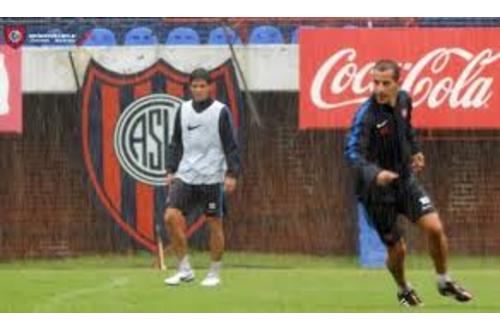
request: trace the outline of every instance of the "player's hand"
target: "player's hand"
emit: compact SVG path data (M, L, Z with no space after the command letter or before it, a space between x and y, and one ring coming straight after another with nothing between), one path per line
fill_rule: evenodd
M172 183L174 179L174 174L170 173L168 175L167 173L166 180L166 184L167 186L171 186Z
M235 178L227 176L224 181L224 191L228 193L231 193L235 191L237 185L237 181Z
M420 152L412 156L411 162L411 166L414 172L420 172L425 166L425 158L422 152Z
M397 173L387 170L381 170L383 171L379 172L376 178L376 181L377 185L381 186L385 186L400 177L399 176Z

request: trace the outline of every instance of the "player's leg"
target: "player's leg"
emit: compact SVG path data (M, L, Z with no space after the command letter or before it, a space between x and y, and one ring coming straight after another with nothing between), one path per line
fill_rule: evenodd
M195 275L189 262L189 257L187 253L186 221L184 216L189 210L189 204L192 199L192 192L190 186L179 180L174 180L169 192L167 203L167 208L164 217L165 224L168 231L174 253L178 260L178 268L176 273L172 276L165 279L165 284L170 285L177 285L183 282L188 282L194 280Z
M406 246L397 222L397 209L395 203L385 203L372 201L364 204L371 222L376 230L381 240L387 248L386 266L398 286L397 298L399 303L405 306L421 306L421 300L406 279L405 270Z
M215 286L220 284L220 272L222 256L224 251L224 245L225 243L222 217L223 219L223 190L222 186L217 184L206 187L206 202L207 207L205 212L207 223L210 229L210 238L209 243L211 260L211 264L207 274L201 284L204 286Z
M212 263L217 263L221 261L224 250L225 239L223 230L222 219L215 217L210 216L206 218L206 220L208 225L210 229L210 243L209 241L210 249L210 253Z
M445 234L441 220L437 212L431 212L420 217L417 223L422 230L427 234L430 254L434 264L435 270L438 276L438 290L442 296L453 296L457 301L465 302L472 299L472 294L465 289L456 282L452 280L448 273L447 265L448 257L448 251L447 238Z
M207 223L210 229L210 237L209 244L210 250L211 264L207 274L201 284L204 286L215 286L220 284L220 273L222 256L224 251L224 245L225 241L224 236L222 221L222 219L208 215L207 219Z
M428 238L429 250L438 279L438 290L442 295L453 296L456 300L464 302L472 299L472 295L451 279L448 273L448 248L447 239L442 222L431 200L425 190L416 179L415 177L411 177L405 185L404 190L404 197L403 212L425 232Z
M387 251L386 266L389 271L392 275L397 285L401 291L408 287L408 283L406 279L404 266L406 254L406 245L404 239L401 238L399 241L390 246L387 246Z
M437 212L433 212L423 215L417 222L419 227L427 234L429 246L429 251L435 267L436 273L443 277L447 275L447 270L448 248L446 235L445 235L442 223Z
M195 279L195 275L189 262L189 258L187 252L187 239L185 233L185 220L181 210L174 208L167 208L165 215L165 222L172 244L172 248L178 260L178 268L175 274L165 279L165 284L170 285L178 285L183 282L189 282Z
M170 236L172 249L177 258L180 259L184 258L187 254L187 240L185 232L186 222L181 210L174 208L167 208L165 215L165 222L168 232Z
M393 277L399 289L397 294L397 298L400 304L407 307L414 307L421 306L422 302L416 292L411 286L407 280L405 274L405 260L407 252L406 244L403 238L400 238L397 242L390 246L387 246L388 256L387 254L386 265Z

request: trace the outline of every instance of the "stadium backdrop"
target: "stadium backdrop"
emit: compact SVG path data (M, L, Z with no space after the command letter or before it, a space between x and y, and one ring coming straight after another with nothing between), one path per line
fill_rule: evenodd
M421 98L416 121L423 139L429 167L423 175L424 183L436 200L449 231L451 247L454 251L487 255L500 253L497 197L500 181L498 118L500 91L498 51L498 29L457 30L456 34L412 28L393 33L369 29L343 30L304 29L301 37L299 82L299 50L296 45L236 46L237 57L243 58L242 69L264 125L255 127L243 101L244 97L227 47L202 45L196 48L179 46L125 47L74 49L78 81L83 83L81 95L75 92L75 80L69 64L67 48L22 48L22 134L4 133L0 136L2 183L0 189L0 211L2 215L0 253L1 257L62 256L94 252L154 249L153 223L160 223L164 187L147 183L154 170L154 159L149 162L151 173L142 178L116 156L115 129L120 117L134 101L148 94L166 92L175 98L156 102L157 111L137 120L135 128L148 127L153 132L163 126L163 143L168 135L168 106L175 106L176 99L187 97L186 72L198 65L207 65L216 78L216 96L229 103L238 122L243 149L244 172L238 192L230 198L230 212L225 224L229 249L324 254L348 254L357 252L358 225L350 175L342 159L343 140L348 120L357 103L339 111L324 110L316 101L367 97L365 72L372 57L390 54L367 49L375 34L383 34L385 42L400 45L394 54L407 65L405 74L416 72L417 64L427 65L411 85L416 98L427 90L428 96ZM319 68L329 56L347 48L355 49L358 57L347 57L342 78L338 66L326 73L327 78L338 83L338 90L329 90L318 82L319 90L313 91ZM422 57L439 48L450 48L453 42L456 52L438 53L426 63ZM422 250L425 244L409 229L411 249ZM403 47L402 39L420 40L415 47ZM201 249L205 243L201 233L193 239ZM160 165L167 155L151 152ZM469 66L471 70L463 82L460 77ZM325 38L332 43L317 43Z

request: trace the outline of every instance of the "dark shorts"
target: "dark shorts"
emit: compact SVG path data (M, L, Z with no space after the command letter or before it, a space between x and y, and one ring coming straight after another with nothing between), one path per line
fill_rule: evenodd
M378 187L373 188L368 197L361 201L367 212L370 222L378 233L383 243L388 246L394 245L402 238L402 232L397 222L398 216L403 215L408 218L411 222L416 223L422 216L436 211L432 201L423 187L413 175L406 179L399 180L394 184L382 188Z
M167 208L173 208L178 209L186 216L194 213L198 213L222 219L223 215L223 184L199 185L194 185L188 184L179 179L175 178L169 190L166 202Z

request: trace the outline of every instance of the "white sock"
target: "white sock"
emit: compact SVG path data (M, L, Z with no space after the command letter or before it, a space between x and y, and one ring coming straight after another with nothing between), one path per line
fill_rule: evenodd
M399 288L401 293L409 291L413 288L412 287L410 283L406 283L404 287L401 287Z
M180 259L179 266L179 270L182 271L192 271L191 266L189 262L189 258L188 255L186 255Z
M444 274L438 274L438 283L440 286L444 286L446 282L451 281L451 279L447 273L442 273Z
M219 262L212 262L209 270L209 274L218 276L221 266L221 261L217 261Z

